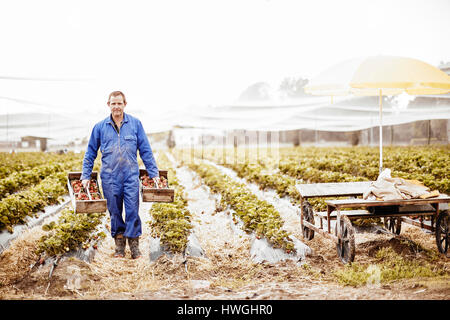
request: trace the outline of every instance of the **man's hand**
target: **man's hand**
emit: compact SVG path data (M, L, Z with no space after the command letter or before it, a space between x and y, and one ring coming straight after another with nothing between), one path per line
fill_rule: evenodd
M90 181L89 179L84 179L83 181L82 179L82 184L86 191L87 191L89 187Z
M155 183L155 184L157 187L158 189L161 184L161 182L159 176L157 177L152 178Z

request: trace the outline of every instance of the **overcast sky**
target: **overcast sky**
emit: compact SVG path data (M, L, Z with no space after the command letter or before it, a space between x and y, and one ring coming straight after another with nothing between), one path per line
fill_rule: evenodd
M83 78L91 81L61 84L40 81L0 80L0 97L19 98L53 106L60 112L77 108L84 110L103 110L107 96L111 90L123 90L127 96L130 108L150 110L158 115L171 108L182 108L194 104L212 104L231 103L250 85L258 81L266 81L276 86L284 76L309 78L335 63L349 58L382 54L412 57L436 65L441 61L450 61L450 0L444 0L347 0L334 1L316 0L305 1L261 0L223 0L93 1L48 1L2 0L0 4L0 76L47 78ZM0 100L0 105L5 105L5 100ZM18 102L7 102L19 106Z

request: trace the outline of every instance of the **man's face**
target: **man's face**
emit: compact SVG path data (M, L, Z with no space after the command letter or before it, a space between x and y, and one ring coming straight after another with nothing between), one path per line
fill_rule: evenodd
M109 107L114 118L115 117L121 117L123 114L124 109L126 105L124 102L122 95L117 95L119 96L112 96L109 101L108 104Z

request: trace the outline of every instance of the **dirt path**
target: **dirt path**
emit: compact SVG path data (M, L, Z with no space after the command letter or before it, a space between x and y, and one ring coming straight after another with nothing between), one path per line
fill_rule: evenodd
M241 281L234 275L238 269L244 270L253 268L250 257L250 237L243 232L237 232L233 230L230 223L229 212L225 211L216 212L216 197L210 192L208 187L202 185L200 178L191 171L185 167L177 168L177 176L180 182L185 188L188 201L188 209L193 215L193 230L206 254L207 259L202 259L204 263L201 270L210 275L209 277L202 277L200 273L192 272L193 279L200 277L200 280L208 281L214 286L234 287ZM198 262L195 268L199 267Z

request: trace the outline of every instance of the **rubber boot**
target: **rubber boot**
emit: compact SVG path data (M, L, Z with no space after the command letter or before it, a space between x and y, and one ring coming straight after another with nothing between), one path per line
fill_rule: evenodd
M139 237L135 238L126 238L128 239L128 243L131 253L132 258L135 259L139 258L142 255L139 249Z
M124 257L125 255L126 242L126 238L121 234L119 234L115 236L115 243L116 247L115 250L114 257Z

